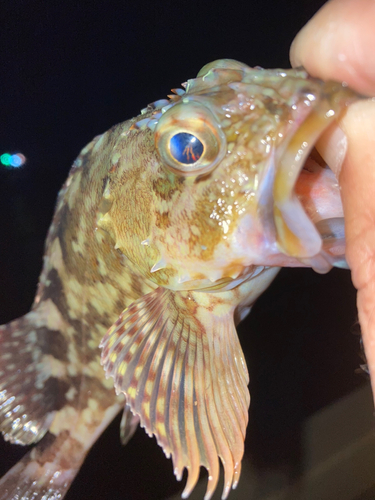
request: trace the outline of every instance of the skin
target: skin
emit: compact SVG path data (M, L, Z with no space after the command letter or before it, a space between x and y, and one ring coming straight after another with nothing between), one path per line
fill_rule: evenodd
M370 99L352 104L337 126L330 128L321 139L319 145L320 152L338 176L341 188L345 217L347 245L347 259L352 272L352 280L358 291L357 301L359 317L372 384L373 394L375 398L375 199L374 195L375 177L375 158L374 154L375 142L375 101ZM375 96L375 53L373 49L375 42L375 2L371 0L332 0L323 6L298 34L291 46L290 58L293 66L304 66L311 75L325 80L330 79L347 82L350 87L366 96Z

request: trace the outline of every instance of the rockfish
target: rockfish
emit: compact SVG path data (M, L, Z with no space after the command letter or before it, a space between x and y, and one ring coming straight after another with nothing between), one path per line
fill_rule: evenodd
M121 438L125 444L140 424L150 436L154 435L167 456L172 458L177 480L187 468L188 480L182 495L185 499L196 485L201 465L209 471L206 500L210 499L218 482L220 457L224 470L223 500L239 481L250 399L248 372L235 327L249 312L252 304L274 278L281 266L306 266L325 274L332 266L345 267L345 239L340 191L336 178L319 158L309 155L320 135L357 95L343 84L312 79L304 70L262 70L231 60L219 60L205 66L199 73L171 95L148 106L137 117L115 126L86 146L75 161L58 198L55 214L46 241L44 264L32 309L27 315L0 327L0 428L6 440L18 444L39 443L0 480L0 500L62 500L92 444L122 409Z

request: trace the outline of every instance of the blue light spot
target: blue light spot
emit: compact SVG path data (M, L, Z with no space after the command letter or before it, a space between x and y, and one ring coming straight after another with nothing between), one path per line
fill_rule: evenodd
M16 168L22 165L22 161L19 155L16 154L11 156L10 163L11 166Z
M5 153L0 156L0 161L2 165L9 169L12 168L18 168L23 165L26 161L26 157L23 154L19 153L13 154Z
M183 132L174 135L170 140L170 151L172 155L179 163L184 164L191 164L195 163L199 160L203 153L204 147L201 141L195 136L191 134Z

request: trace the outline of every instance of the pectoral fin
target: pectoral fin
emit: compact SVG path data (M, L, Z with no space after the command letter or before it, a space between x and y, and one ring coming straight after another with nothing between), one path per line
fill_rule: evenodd
M219 294L192 292L176 292L159 288L135 302L124 311L116 323L110 328L102 342L102 361L107 377L113 377L116 390L125 394L128 404L135 415L139 415L141 425L149 435L154 434L167 456L172 456L176 478L181 479L184 467L188 468L188 479L182 498L188 497L197 482L201 465L207 469L209 474L207 492L204 500L211 498L217 484L219 473L219 456L224 466L225 482L222 498L226 498L231 487L236 487L239 478L250 399L247 387L248 373L233 321L234 306L219 298Z

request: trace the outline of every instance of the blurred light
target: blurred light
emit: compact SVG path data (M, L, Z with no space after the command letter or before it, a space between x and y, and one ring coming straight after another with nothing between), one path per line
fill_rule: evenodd
M11 157L10 163L12 167L16 168L21 166L25 163L26 159L24 155L20 153L16 153L18 154L13 154Z
M26 158L23 154L19 153L13 154L5 153L0 156L0 160L1 164L8 168L17 168L21 166L26 162Z
M0 159L1 163L5 166L9 166L10 165L11 155L7 153L0 155Z

